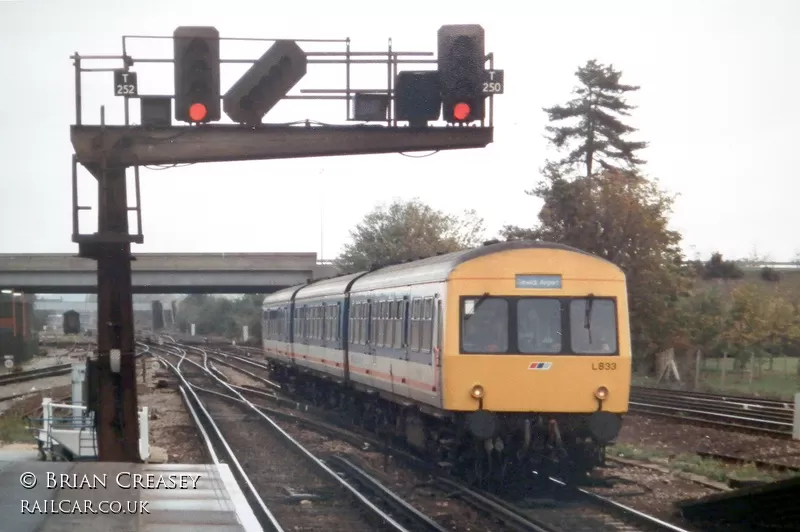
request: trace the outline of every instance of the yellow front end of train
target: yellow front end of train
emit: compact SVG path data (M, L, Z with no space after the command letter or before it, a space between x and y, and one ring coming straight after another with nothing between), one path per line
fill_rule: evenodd
M464 262L455 268L448 279L445 323L441 359L444 410L467 412L480 410L496 413L592 414L598 411L615 414L625 413L628 407L631 373L631 351L625 274L612 263L586 253L554 248L529 248L503 251Z

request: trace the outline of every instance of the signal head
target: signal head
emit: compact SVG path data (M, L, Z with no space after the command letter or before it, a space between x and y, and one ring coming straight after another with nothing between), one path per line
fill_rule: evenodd
M453 110L453 118L458 121L463 121L465 120L470 116L471 108L469 104L464 102L459 102L454 105Z
M194 122L199 122L203 121L206 117L208 113L207 107L201 103L193 103L189 108L189 118Z

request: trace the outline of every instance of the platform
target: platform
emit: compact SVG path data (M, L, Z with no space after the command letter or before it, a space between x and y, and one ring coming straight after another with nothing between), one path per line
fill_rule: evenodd
M0 459L0 532L64 532L69 531L160 532L197 531L240 532L263 532L261 527L227 465L102 463L96 462L46 462L25 460L22 453L1 453ZM36 478L36 485L28 490L22 486L22 475L32 473ZM152 483L149 487L127 488L135 477ZM185 487L177 487L174 482L183 480ZM58 482L61 486L51 487Z

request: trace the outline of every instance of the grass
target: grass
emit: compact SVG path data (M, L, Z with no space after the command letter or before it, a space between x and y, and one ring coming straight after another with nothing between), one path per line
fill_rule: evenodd
M765 471L759 469L753 464L728 464L712 458L704 458L692 453L669 453L665 451L641 446L635 446L627 444L615 444L607 448L607 454L611 456L649 462L676 472L684 472L702 476L715 481L724 482L731 478L746 480L774 481L794 476L793 473Z
M3 414L0 418L0 442L5 443L33 443L34 439L27 425L26 421L22 415L12 411Z
M761 360L761 371L755 373L751 383L749 367L743 371L734 369L734 359L706 359L700 381L699 391L717 392L782 399L791 401L800 390L800 378L797 373L797 367L800 359L793 357L787 357L779 356ZM655 386L655 380L651 377L633 376L632 385L649 386ZM693 386L693 378L687 374L685 378L689 387ZM723 381L722 368L725 367L725 377Z

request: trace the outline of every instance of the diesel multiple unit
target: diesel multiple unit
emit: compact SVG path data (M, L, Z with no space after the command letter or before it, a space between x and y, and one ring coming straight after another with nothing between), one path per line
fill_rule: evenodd
M500 243L285 289L265 298L263 309L263 345L276 379L320 404L351 411L356 422L398 436L439 462L466 465L479 477L525 469L518 465L578 473L586 472L600 461L602 447L616 437L628 405L631 369L630 342L625 275L610 262L570 247L548 243L519 241Z

